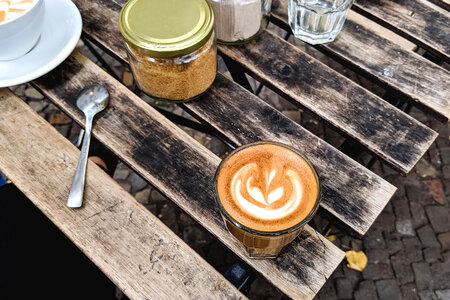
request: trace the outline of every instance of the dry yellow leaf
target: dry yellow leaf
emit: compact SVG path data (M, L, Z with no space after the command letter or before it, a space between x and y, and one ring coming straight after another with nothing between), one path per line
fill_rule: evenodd
M336 235L330 235L325 237L327 238L327 239L332 242L336 240Z
M357 252L353 250L349 250L351 251L346 251L346 255L347 261L348 262L347 267L348 267L355 270L360 271L364 270L368 262L368 259L364 252L362 251Z

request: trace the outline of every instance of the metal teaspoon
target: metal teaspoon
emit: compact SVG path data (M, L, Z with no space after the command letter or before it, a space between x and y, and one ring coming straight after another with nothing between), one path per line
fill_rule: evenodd
M78 208L82 206L83 196L84 190L86 169L88 157L93 119L95 115L105 109L109 102L109 93L103 86L97 85L92 85L85 88L80 94L77 100L77 107L85 114L85 134L77 167L70 191L67 203L67 206L73 208Z

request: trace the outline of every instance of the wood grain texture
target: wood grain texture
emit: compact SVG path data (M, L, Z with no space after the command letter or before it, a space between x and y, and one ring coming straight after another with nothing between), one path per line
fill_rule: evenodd
M220 46L220 51L225 55L241 64L250 74L293 103L307 109L323 119L342 132L358 141L370 151L401 172L408 173L428 149L436 137L437 133L355 83L272 33L266 31L258 40L241 47Z
M85 85L96 83L106 86L111 95L110 105L95 123L93 133L98 139L129 165L197 221L246 262L291 298L312 299L343 258L343 252L308 226L292 244L275 260L250 260L242 248L229 233L224 226L214 200L213 176L220 160L204 147L93 63L76 52L58 68L35 83L44 94L79 123L84 120L75 105L76 96Z
M446 61L450 61L450 13L447 11L425 0L402 0L398 1L386 0L358 0L353 4L353 9L361 13L410 40L416 43L422 47L439 55Z
M296 123L287 118L274 108L262 101L256 96L223 76L219 74L213 86L203 100L185 104L185 108L194 116L213 125L222 134L232 139L235 144L240 145L261 140L276 141L290 145L308 157L311 162L315 165L322 183L322 199L321 206L359 233L364 234L370 227L380 213L395 191L395 187L340 152Z
M436 133L343 76L311 57L300 51L295 47L270 33L265 33L260 39L245 46L237 47L220 47L221 51L231 58L237 61L263 82L293 102L309 110L325 120L345 134L357 140L395 169L405 173L409 172L429 147L436 137ZM126 54L121 36L116 24L120 8L119 4L110 0L91 1L83 0L74 0L83 17L84 31L116 57L126 62ZM266 55L271 52L278 55Z
M448 11L450 11L450 0L427 0L435 4Z
M321 205L360 234L364 234L369 228L395 190L391 185L376 176L307 131L297 124L291 121L250 93L246 93L238 85L220 75L217 81L213 84L207 100L187 104L186 108L194 115L210 124L237 144L243 144L259 140L275 140L288 143L303 152L307 152L318 168L323 180L324 197ZM108 47L114 51L119 56L123 55L121 40L118 46L114 42L114 32L107 34L108 38L99 41L108 41ZM343 170L353 170L352 173L342 174ZM85 18L102 18L98 16L89 15ZM89 26L91 22L85 20L85 26ZM225 92L226 88L230 88L230 93ZM93 36L99 33L93 30Z
M428 112L441 121L448 123L450 119L450 72L411 51L411 45L399 36L351 10L350 10L344 27L334 42L316 46L321 51L335 58L383 86L388 87L400 93L413 103ZM273 5L272 15L283 28L289 30L286 0L274 0Z
M47 122L38 115L22 100L6 89L0 89L0 168L31 201L60 229L123 291L132 299L212 299L241 299L246 298L238 290L159 220L141 205L109 176L90 161L88 169L84 205L81 209L69 209L65 204L79 155L79 151Z

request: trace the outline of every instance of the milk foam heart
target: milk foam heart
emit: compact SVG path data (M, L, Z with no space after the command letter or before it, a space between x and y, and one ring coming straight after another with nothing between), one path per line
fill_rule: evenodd
M317 176L309 163L300 155L289 148L276 144L256 144L256 145L237 151L223 162L217 176L217 190L220 202L231 217L243 225L256 230L267 231L276 231L289 228L301 222L314 208L317 201L319 189Z
M23 13L27 10L32 7L37 0L0 0L0 22L7 21L14 19Z

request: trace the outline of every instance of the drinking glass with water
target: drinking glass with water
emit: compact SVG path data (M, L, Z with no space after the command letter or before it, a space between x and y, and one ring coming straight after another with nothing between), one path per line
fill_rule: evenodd
M289 0L288 6L289 14L289 23L296 38L300 39L311 44L319 44L333 41L341 29L345 21L348 12L354 0Z

